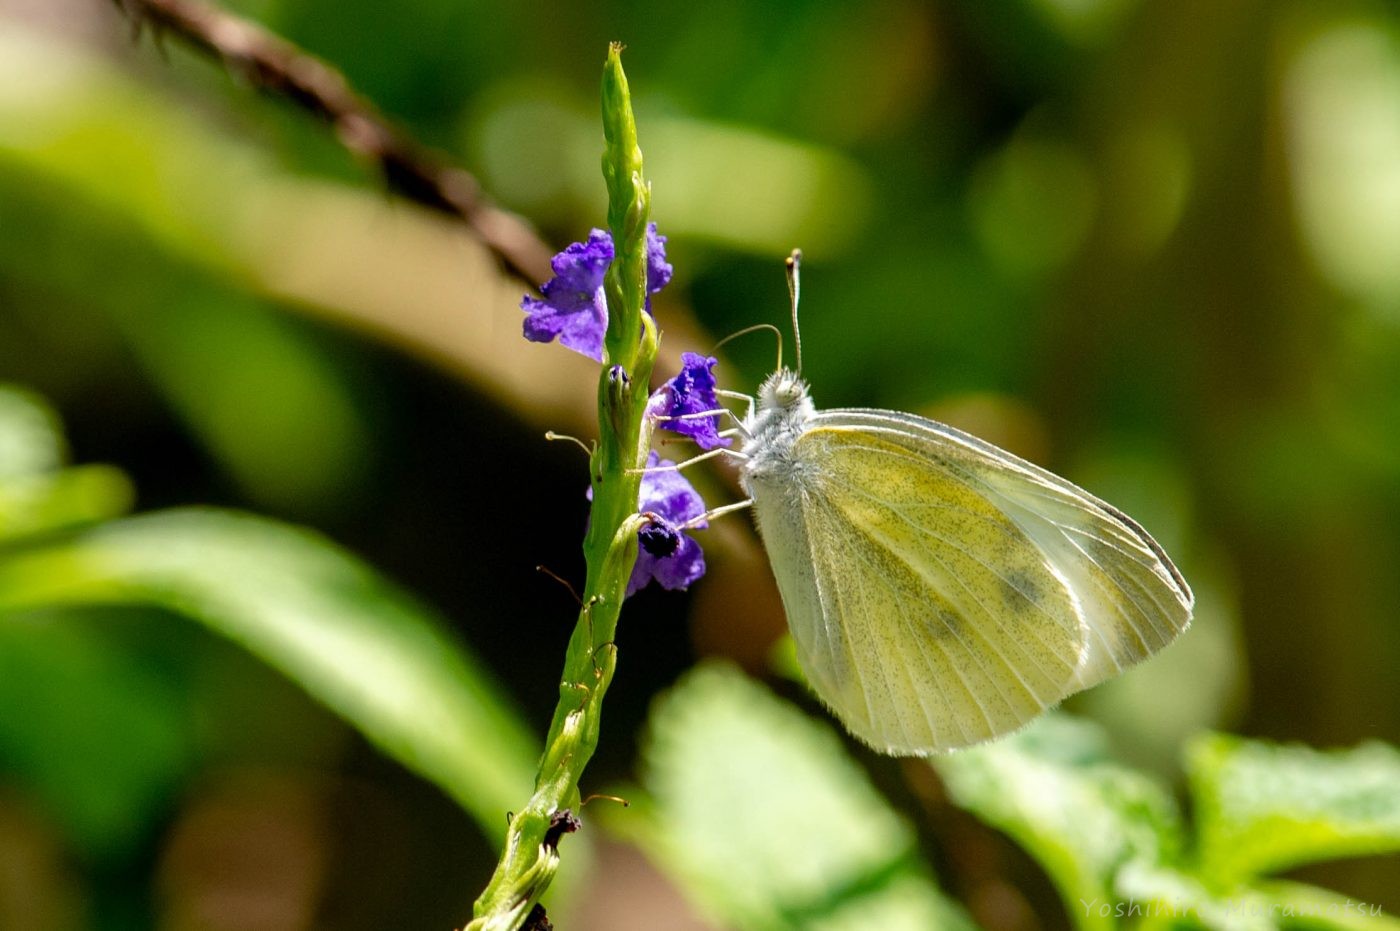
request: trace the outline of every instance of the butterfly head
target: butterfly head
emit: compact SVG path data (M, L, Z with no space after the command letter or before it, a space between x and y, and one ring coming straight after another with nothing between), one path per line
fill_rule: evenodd
M741 482L757 479L768 473L786 475L790 473L790 452L816 412L806 382L793 371L781 368L766 379L758 390L756 406L745 420L746 439L742 450L748 458L741 471Z
M758 392L759 410L795 411L811 404L807 383L793 371L786 369L779 369L767 378L761 385Z

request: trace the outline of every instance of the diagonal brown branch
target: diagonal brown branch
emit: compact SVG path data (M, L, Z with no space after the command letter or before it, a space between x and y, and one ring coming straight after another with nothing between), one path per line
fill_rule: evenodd
M419 144L389 124L371 103L353 91L340 71L261 27L200 0L113 0L139 30L148 23L158 33L166 31L242 74L263 91L285 99L330 125L345 148L375 164L391 190L413 201L461 219L486 244L508 270L532 286L549 278L551 249L525 220L494 205L471 174L451 165L444 155Z

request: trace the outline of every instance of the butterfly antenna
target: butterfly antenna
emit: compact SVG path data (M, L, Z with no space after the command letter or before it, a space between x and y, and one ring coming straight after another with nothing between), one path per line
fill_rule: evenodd
M786 275L790 298L796 358L796 373L801 374L801 350L800 331L798 321L798 309L800 294L800 266L802 258L802 253L800 249L794 249L786 261Z
M778 368L781 368L782 350L782 335L780 329L771 324L761 323L746 327L731 334L718 341L711 349L711 354L715 353L727 343L737 338L757 331L764 330L770 331L775 335L777 342Z

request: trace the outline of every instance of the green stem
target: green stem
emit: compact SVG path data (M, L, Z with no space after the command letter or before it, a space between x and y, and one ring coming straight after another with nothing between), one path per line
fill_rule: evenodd
M621 46L615 42L609 49L602 85L605 144L603 171L609 194L608 218L616 253L604 281L609 317L598 390L599 440L590 460L593 503L584 549L588 572L583 602L567 651L559 698L541 759L533 795L509 823L503 853L491 881L474 906L474 917L466 931L514 931L520 927L551 881L559 865L560 815L579 806L579 780L598 743L602 701L613 674L617 654L613 642L619 613L637 553L637 532L643 520L637 515L641 475L651 440L645 414L658 337L653 321L643 310L646 297L646 231L649 217L650 187L644 180L628 86L620 61Z

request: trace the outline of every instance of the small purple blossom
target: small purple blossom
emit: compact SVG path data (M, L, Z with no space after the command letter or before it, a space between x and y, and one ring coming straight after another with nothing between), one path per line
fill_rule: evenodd
M658 517L644 525L637 533L641 550L653 556L662 558L674 555L681 545L681 534L676 527L663 519Z
M698 543L683 531L683 525L705 513L705 502L682 474L675 471L648 471L643 473L639 493L639 512L650 516L650 521L639 530L639 552L625 593L629 597L654 579L666 590L684 590L703 575L706 568L703 553ZM653 450L648 457L646 468L673 466L673 462L662 459ZM701 521L685 529L703 529L709 525ZM593 499L591 487L586 496Z
M718 359L684 351L681 371L654 393L649 405L649 414L657 419L660 427L692 438L700 448L707 450L730 445L732 439L719 437L719 414L711 417L685 420L673 418L719 410L721 406L716 395L716 383L713 371Z
M629 596L654 579L666 590L684 590L705 573L705 561L700 545L692 538L681 531L681 525L706 513L705 503L686 478L678 471L648 471L643 474L639 496L639 511L654 515L649 527L642 530L644 546L640 548L627 590ZM675 465L653 451L648 455L647 468ZM662 542L664 538L675 539L670 555L658 555L650 547L670 545ZM709 525L701 520L692 527L699 530Z
M650 294L657 293L669 283L673 274L673 267L666 259L665 245L668 237L659 235L656 231L656 224L653 222L648 225L646 245L647 249L647 285L648 295L645 306L648 312L651 312Z
M562 345L600 361L608 316L603 287L604 275L614 256L614 246L609 231L592 229L586 242L572 244L554 257L551 264L555 276L541 286L542 299L527 295L522 299L521 307L527 314L523 328L526 339L537 342L551 342L557 337ZM666 237L658 235L654 222L647 228L647 287L649 295L659 292L672 278L672 266L666 261L665 250ZM651 313L651 304L648 296L645 309Z

